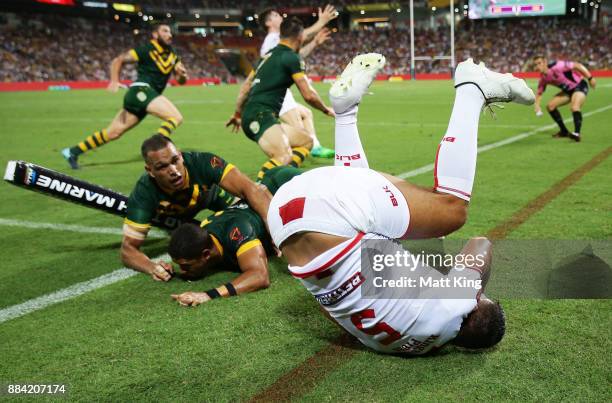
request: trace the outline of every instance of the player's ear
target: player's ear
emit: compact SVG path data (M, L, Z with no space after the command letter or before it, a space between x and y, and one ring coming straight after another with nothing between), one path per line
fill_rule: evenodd
M202 257L206 262L211 256L211 249L203 249L202 252Z
M153 176L152 171L148 164L145 164L145 169L148 175L152 178L154 178L154 174Z

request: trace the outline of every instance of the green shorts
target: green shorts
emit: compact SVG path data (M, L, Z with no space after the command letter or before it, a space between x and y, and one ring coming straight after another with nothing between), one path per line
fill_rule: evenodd
M247 137L256 142L258 142L265 131L272 126L280 123L277 112L275 112L269 107L261 105L247 105L244 110L242 116L242 128Z
M147 107L151 101L161 95L157 91L149 86L142 85L130 86L124 97L123 108L129 112L137 116L140 121L147 115Z
M274 195L278 190L281 186L289 181L294 177L299 175L303 173L303 171L299 169L292 166L279 166L266 171L261 183L267 187L270 192Z

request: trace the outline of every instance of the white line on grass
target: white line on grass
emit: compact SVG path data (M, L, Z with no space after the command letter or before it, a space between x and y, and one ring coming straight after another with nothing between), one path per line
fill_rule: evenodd
M0 323L23 316L27 314L67 300L71 299L92 291L134 276L139 273L125 267L93 279L78 283L64 289L29 300L23 303L11 306L0 310ZM162 255L154 259L168 259L169 255Z
M105 275L83 282L74 285L52 293L15 305L0 310L0 323L23 316L27 314L47 307L54 304L71 299L97 289L117 282L127 278L131 277L137 273L129 269L122 268ZM483 152L515 142L528 137L540 131L547 130L556 126L552 124L538 129L523 133L498 142L487 145L479 148L478 152ZM406 178L415 176L433 170L433 163L422 167L399 175L400 178ZM589 116L606 110L612 108L612 103L610 105L585 113L584 116ZM164 255L154 259L168 259L168 255Z
M106 227L90 227L78 225L74 225L54 223L37 222L21 220L0 218L0 225L35 229L47 229L82 233L103 234L122 235L123 233L122 228ZM162 231L156 230L151 230L148 235L151 238L165 238L166 236Z
M556 124L550 124L533 130L521 133L503 140L482 146L478 148L478 153L484 152L510 144L521 140L531 136L539 132L547 130L556 127ZM429 164L422 167L397 175L399 178L404 179L420 175L432 171L434 168L434 164ZM606 106L583 114L583 117L587 117L596 114L612 108L612 104ZM566 118L564 122L569 122L573 118Z

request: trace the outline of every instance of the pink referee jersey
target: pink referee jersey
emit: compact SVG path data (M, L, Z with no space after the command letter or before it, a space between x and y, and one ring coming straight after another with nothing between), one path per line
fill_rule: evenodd
M582 80L582 76L574 71L573 72L574 62L570 61L553 61L548 64L549 69L547 73L541 75L538 85L538 95L542 95L548 84L559 87L563 92L569 92L575 89Z

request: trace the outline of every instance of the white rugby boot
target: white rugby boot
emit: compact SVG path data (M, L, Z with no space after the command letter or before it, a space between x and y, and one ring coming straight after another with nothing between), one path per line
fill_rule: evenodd
M375 53L357 55L347 66L339 77L332 86L329 92L329 99L336 114L341 114L349 110L358 105L362 97L380 70L384 67L386 60L383 55Z
M515 77L509 73L503 74L491 71L482 62L476 65L470 57L466 61L459 63L455 71L455 88L468 84L473 84L480 89L485 99L485 104L488 105L494 102L514 102L525 105L529 105L533 104L535 100L535 96L533 92L522 79Z

